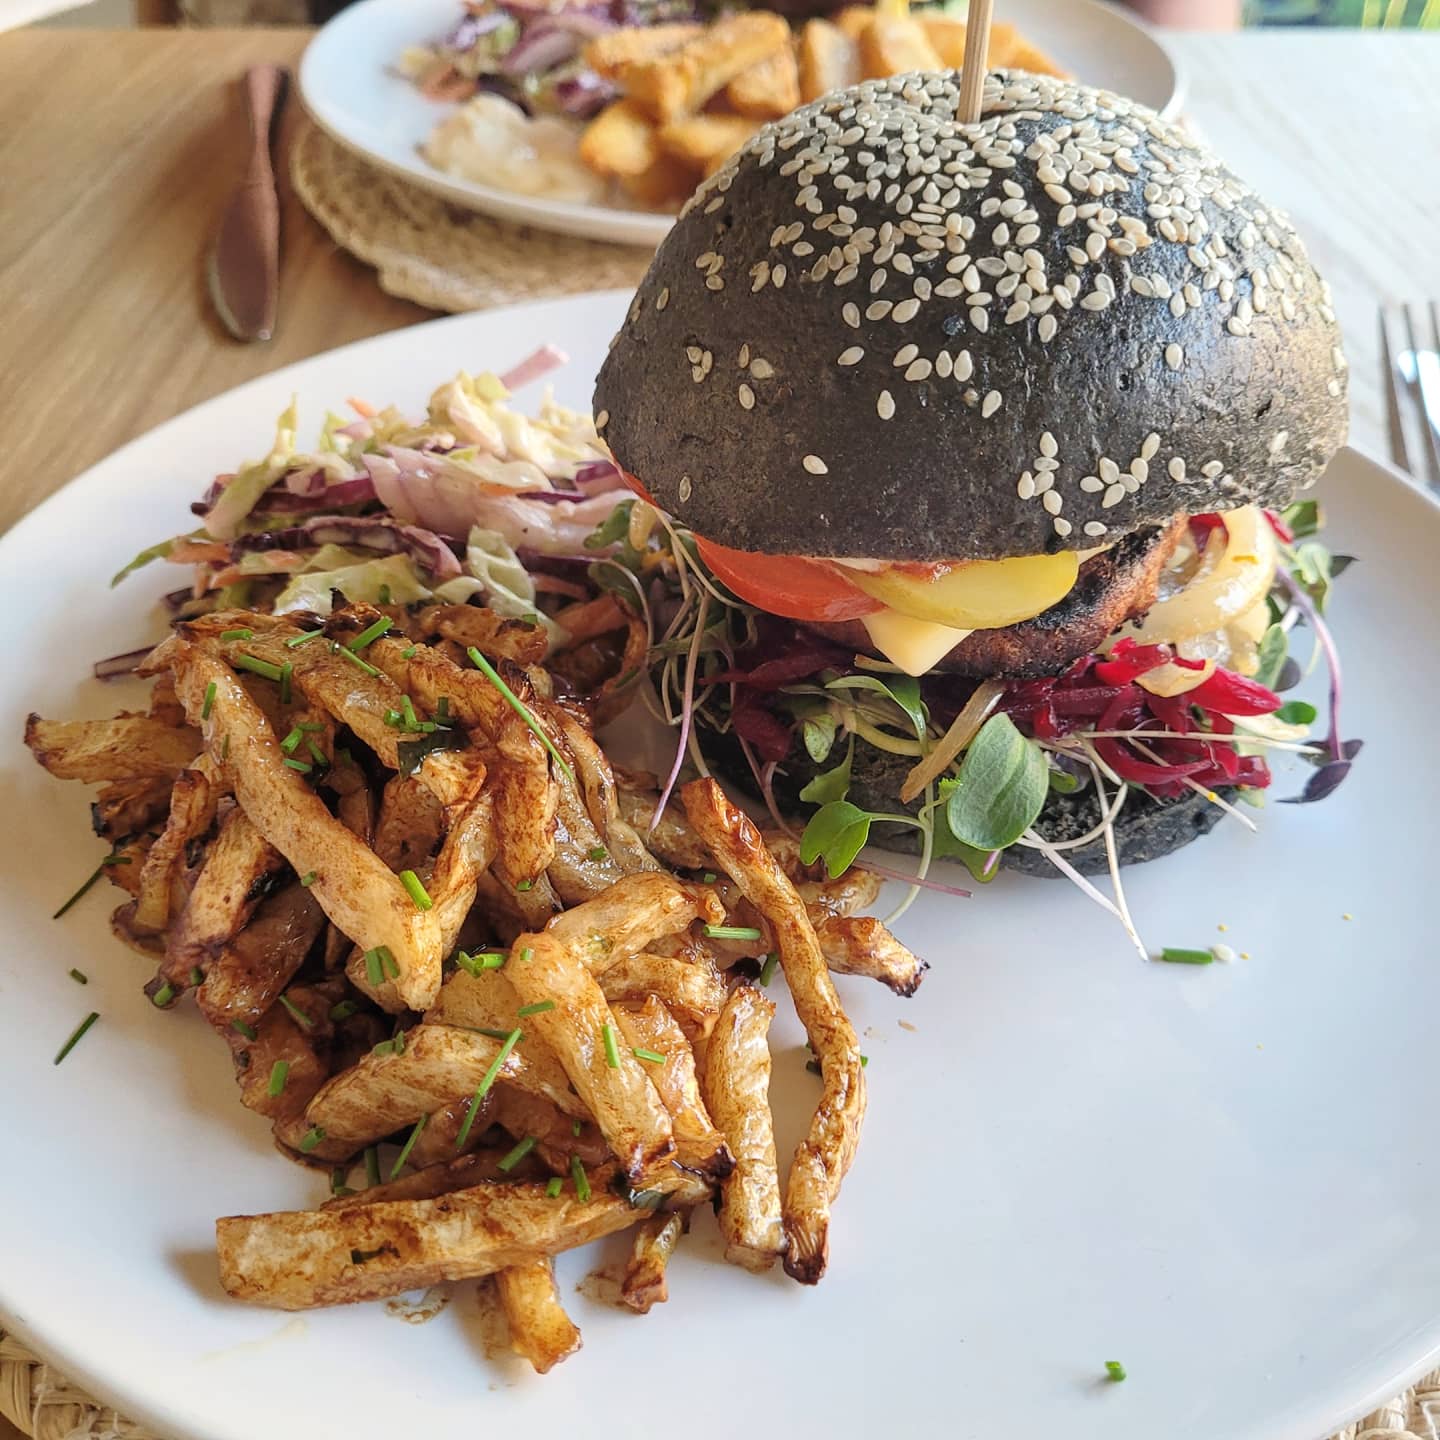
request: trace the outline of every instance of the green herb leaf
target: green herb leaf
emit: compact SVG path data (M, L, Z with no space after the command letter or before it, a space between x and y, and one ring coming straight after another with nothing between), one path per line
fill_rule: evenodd
M1275 712L1276 718L1288 724L1311 725L1317 717L1318 711L1314 705L1303 701L1290 701L1283 705Z
M1127 1373L1122 1363L1114 1360L1104 1361L1108 1379L1113 1382L1123 1382L1127 1377Z
M801 728L802 739L811 760L818 764L825 760L833 747L837 730L837 720L835 716L827 712L803 720Z
M823 806L836 802L844 801L851 783L854 748L854 739L852 735L843 763L829 771L816 776L804 786L800 793L801 800L807 803Z
M966 752L958 780L946 803L946 816L952 835L966 844L988 852L1013 844L1033 823L1043 807L1049 788L1049 765L1040 746L1022 736L1007 714L994 714L980 730Z
M1074 793L1079 787L1080 782L1078 777L1058 767L1051 767L1048 776L1049 787L1054 793L1065 794Z
M957 779L941 779L939 786L940 799L933 811L933 854L936 859L959 859L977 883L988 884L999 874L1000 864L988 865L992 852L969 845L955 837L950 830L945 802L958 784Z
M1318 500L1308 499L1293 503L1282 512L1282 520L1298 540L1315 534L1324 527L1324 517Z
M808 865L823 856L830 878L837 878L848 869L867 841L873 815L846 801L840 800L823 805L810 819L801 838L801 859Z
M927 710L921 697L918 679L907 675L894 675L886 682L873 675L853 675L840 677L827 683L825 688L829 690L859 690L877 693L890 699L903 711L915 732L917 739L923 740L926 734L928 722Z
M423 911L427 911L433 908L433 901L420 880L412 870L405 869L399 872L399 879L417 908Z
M1209 949L1190 949L1167 947L1160 952L1158 959L1163 962L1192 965L1207 965L1213 962L1214 956Z
M58 1067L100 1017L98 1012L91 1012L72 1033L57 1053L52 1063Z
M527 1156L537 1143L534 1136L526 1135L497 1163L497 1169L505 1173L510 1172Z
M630 516L634 504L634 500L625 500L616 506L605 519L583 542L586 549L593 550L602 549L618 542L628 534Z
M1258 668L1253 678L1261 685L1272 689L1278 680L1288 654L1288 637L1279 624L1271 624L1266 630L1259 647Z
M1324 613L1333 576L1333 560L1325 546L1319 542L1311 540L1297 545L1293 552L1295 574L1320 611Z

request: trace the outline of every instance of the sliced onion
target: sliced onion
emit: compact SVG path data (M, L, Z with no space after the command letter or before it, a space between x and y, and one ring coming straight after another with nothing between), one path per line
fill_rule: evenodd
M1277 556L1273 534L1258 507L1250 506L1224 514L1225 541L1221 545L1219 532L1213 532L1196 573L1175 593L1155 603L1141 622L1129 625L1121 632L1145 643L1180 642L1223 629L1247 615L1264 598L1273 581ZM1186 658L1221 658L1217 656L1200 655Z
M1004 682L987 680L977 687L950 727L934 748L907 775L900 792L901 802L907 804L916 798L929 784L940 776L972 740L1004 692Z

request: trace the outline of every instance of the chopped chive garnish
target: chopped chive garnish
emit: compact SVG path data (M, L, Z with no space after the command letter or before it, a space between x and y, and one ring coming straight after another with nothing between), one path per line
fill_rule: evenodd
M573 1136L577 1138L582 1134L582 1121L577 1117L572 1119L571 1131Z
M378 947L380 960L386 974L392 979L398 979L400 973L398 963L387 946Z
M349 1018L358 1012L359 1006L355 1001L347 999L337 1003L331 1007L328 1013L329 1020L337 1023Z
M104 858L82 885L62 905L52 916L52 919L58 919L64 916L98 881L107 868L115 865L131 863L131 856L111 855Z
M83 972L73 967L69 972L70 978L82 985L88 984L88 978Z
M524 1033L519 1027L509 1033L476 1090L464 1122L458 1135L454 1147L457 1151L463 1148L485 1095L489 1092L506 1060Z
M1213 962L1214 956L1210 950L1203 950L1167 947L1162 950L1158 958L1164 962L1194 965L1205 965Z
M763 987L767 987L773 978L779 962L779 951L772 951L766 957L758 976L759 984Z
M406 727L411 730L419 728L419 720L409 695L402 695L402 710Z
M560 1177L554 1175L547 1183L545 1193L549 1199L559 1198L563 1187L563 1183Z
M380 954L380 946L365 952L364 958L366 967L367 978L371 986L380 986L384 981L384 970Z
M324 724L313 722L299 722L298 727L302 732L311 733L321 733L325 728Z
M311 1153L327 1137L324 1127L318 1125L311 1128L301 1139L298 1147L301 1153Z
M276 1060L272 1066L267 1087L268 1094L273 1098L282 1094L285 1088L289 1071L289 1062L282 1060Z
M378 603L382 605L387 605L391 603L391 587L387 584L383 584L379 587L378 594Z
M636 1058L650 1063L663 1064L666 1059L665 1055L648 1048L634 1047L631 1052Z
M806 1062L806 1070L810 1073L814 1074L822 1077L823 1073L820 1063L817 1059L812 1058Z
M397 729L401 728L403 723L403 718L398 710L390 709L385 712L383 717L383 721L386 726Z
M217 682L212 681L207 684L202 705L201 716L202 721L209 719L217 693Z
M472 976L477 978L481 972L479 964L475 959L462 949L456 951L454 959L457 966Z
M533 881L529 879L525 879L517 882L515 887L517 891L526 892L530 890L533 885Z
M436 708L436 717L443 722L449 720L449 711L450 699L446 694L438 697Z
M196 966L191 969L189 976L189 982L192 987L198 987L204 983L204 974L200 967Z
M405 1053L406 1045L405 1032L398 1029L392 1040L393 1049L395 1054L399 1055Z
M494 952L485 952L474 957L482 970L497 969L502 968L508 957L505 951L498 951Z
M382 617L371 625L347 642L347 647L353 652L361 650L385 634L393 626L393 621L388 617Z
M284 766L292 769L301 774L311 774L314 768L310 763L287 757L283 761Z
M175 988L167 981L152 995L152 1004L159 1008L166 1006L175 998Z
M332 1167L330 1182L332 1196L347 1196L355 1193L347 1186L348 1174L348 1167L344 1166Z
M702 927L702 934L708 938L747 941L759 940L763 937L759 928L735 926L717 926L708 924Z
M92 1012L77 1027L57 1053L52 1064L59 1066L99 1018L99 1012Z
M717 879L716 873L707 871L702 875L702 882L708 885L712 885L716 883Z
M399 879L417 908L423 911L427 911L433 908L433 901L417 876L412 870L407 869L399 872Z
M236 1019L231 1022L233 1029L247 1040L253 1042L258 1038L258 1034L254 1027L243 1019Z
M299 878L299 884L304 888L310 888L316 881L318 877L318 873L312 870Z
M620 1058L614 1028L607 1022L602 1029L605 1052L607 1065L611 1068L620 1068Z
M533 947L526 947L520 950L520 961L528 963L533 959Z
M474 1032L494 1039L503 1040L509 1037L510 1031L505 1029L501 1029L489 1027L472 1027Z
M547 999L540 1002L537 1002L520 1007L517 1011L517 1017L522 1018L556 1009L556 1002L552 999Z
M367 1183L370 1187L380 1184L380 1172L378 1148L372 1145L364 1150L364 1160Z
M506 1173L512 1170L535 1147L536 1141L535 1137L527 1135L510 1150L497 1164L497 1169Z
M424 1114L418 1119L401 1149L389 1173L388 1179L393 1182L397 1177L409 1158L411 1152L416 1142L425 1128L429 1118L428 1114Z
M304 738L304 733L297 725L280 741L280 748L288 755L293 755Z
M286 662L281 666L280 681L280 701L282 705L288 705L292 698L292 680L294 667L292 662Z
M312 1018L286 995L282 994L278 997L281 1004L294 1019L306 1029L312 1029L314 1025Z
M1104 1362L1108 1379L1113 1382L1123 1382L1127 1377L1127 1372L1121 1362L1112 1360Z
M330 763L329 759L321 748L313 738L307 737L306 746L316 765L320 768L327 768Z
M591 1197L591 1189L589 1181L578 1155L571 1155L570 1166L572 1179L575 1186L577 1198L583 1203L588 1202Z
M574 773L526 706L519 699L477 648L472 646L467 648L467 655L497 689L530 729L535 733L556 763L572 784L576 784Z
M285 643L287 647L293 649L305 644L323 635L323 630L316 629L287 639Z
M418 647L414 644L410 644L401 651L402 658L408 659L413 658Z
M381 672L375 667L364 660L350 648L342 646L338 648L338 653L342 655L353 664L373 678L379 678Z
M370 1053L376 1056L389 1056L395 1054L395 1042L393 1038L375 1044Z
M222 738L221 751L221 756L222 760L228 760L230 749L230 737L227 732Z
M603 845L598 845L588 850L588 858L593 861L601 862L609 858L608 851Z
M220 641L247 640L253 638L253 630L244 627L222 631L219 636Z
M235 660L236 667L250 671L273 681L279 681L282 677L282 671L281 667L263 659L242 652Z

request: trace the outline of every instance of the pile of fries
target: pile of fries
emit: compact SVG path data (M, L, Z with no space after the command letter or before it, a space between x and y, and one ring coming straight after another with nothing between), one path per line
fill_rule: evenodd
M592 40L585 53L589 66L623 93L588 125L579 145L582 161L599 175L616 180L635 202L654 209L678 208L701 180L716 170L765 123L827 93L862 81L906 72L962 68L966 22L941 13L910 14L904 0L875 6L849 6L830 19L810 19L796 37L782 16L758 10L726 16L709 25L675 23L613 31ZM1009 25L996 23L989 39L988 64L1053 75L1065 73Z
M666 1264L694 1206L715 1198L728 1260L759 1272L780 1259L795 1279L814 1284L827 1267L831 1207L855 1155L867 1099L862 1057L830 972L869 976L909 996L926 968L877 922L854 913L875 899L879 881L859 870L832 881L802 865L792 841L762 835L709 778L689 782L653 825L654 778L613 769L592 734L597 705L545 666L545 631L474 606L349 607L326 618L229 610L179 622L141 667L155 681L149 712L84 723L29 718L26 741L52 775L101 784L93 823L113 848L106 874L130 896L113 917L114 932L158 967L147 991L160 1009L190 998L230 1049L243 1105L271 1119L277 1144L294 1159L331 1169L332 1198L320 1210L222 1218L216 1226L221 1280L232 1297L291 1310L375 1298L464 1278L494 1275L517 1351L543 1372L581 1344L556 1290L551 1257L609 1233L636 1230L620 1298L638 1312L666 1298ZM822 1073L820 1101L782 1187L768 1097L772 1000L755 980L761 957L776 957ZM402 1146L382 1173L378 1145ZM363 1156L369 1188L348 1184Z

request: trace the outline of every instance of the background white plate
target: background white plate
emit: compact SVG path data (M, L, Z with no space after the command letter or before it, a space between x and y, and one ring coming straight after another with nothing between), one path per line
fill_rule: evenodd
M428 100L393 68L405 47L425 43L449 31L460 14L459 0L365 0L344 10L321 29L304 54L299 73L300 92L309 113L332 137L379 165L469 208L506 220L589 238L655 246L673 224L671 216L529 197L451 176L428 163L419 149L437 122L454 107ZM1183 88L1175 60L1155 34L1125 12L1094 0L1002 0L998 13L1084 81L1135 98L1171 117L1179 111Z
M1348 728L1369 742L1350 782L1322 806L1268 808L1259 836L1225 823L1206 841L1129 876L1130 902L1151 945L1203 946L1222 938L1254 959L1199 969L1139 963L1115 925L1067 884L1007 876L969 901L926 896L899 930L934 966L911 1002L857 979L839 982L870 1057L871 1107L858 1159L836 1211L831 1274L813 1291L718 1264L713 1221L703 1213L672 1269L670 1304L642 1320L571 1293L597 1255L566 1256L560 1268L586 1349L544 1380L511 1358L487 1359L470 1286L431 1324L413 1329L371 1305L291 1317L226 1302L215 1283L212 1220L220 1214L316 1203L324 1183L279 1158L260 1119L239 1109L225 1051L192 1012L157 1013L139 992L147 967L106 934L109 893L94 893L58 924L47 917L102 853L87 831L86 790L45 777L18 743L24 713L105 715L139 693L88 681L89 662L160 634L150 603L175 579L148 570L112 595L105 580L142 545L179 529L211 475L267 448L275 416L297 391L307 432L347 394L420 408L431 386L460 368L505 367L547 337L571 349L561 397L580 404L625 300L612 294L444 320L319 356L212 401L126 447L34 512L0 543L0 613L8 618L0 691L0 1093L6 1100L0 1318L82 1383L173 1440L387 1440L413 1432L565 1434L680 1424L696 1440L741 1434L1064 1436L1066 1440L1314 1440L1426 1367L1440 1351L1440 1172L1426 1144L1440 1087L1431 841L1440 788L1431 756L1440 689L1430 625L1440 606L1440 515L1430 501L1353 451L1338 457L1325 487L1335 546L1363 557L1341 581L1335 618L1346 662ZM783 997L774 1088L785 1154L816 1091ZM53 1053L91 1007L104 1018L58 1070ZM1107 1358L1130 1368L1123 1386L1102 1382Z

